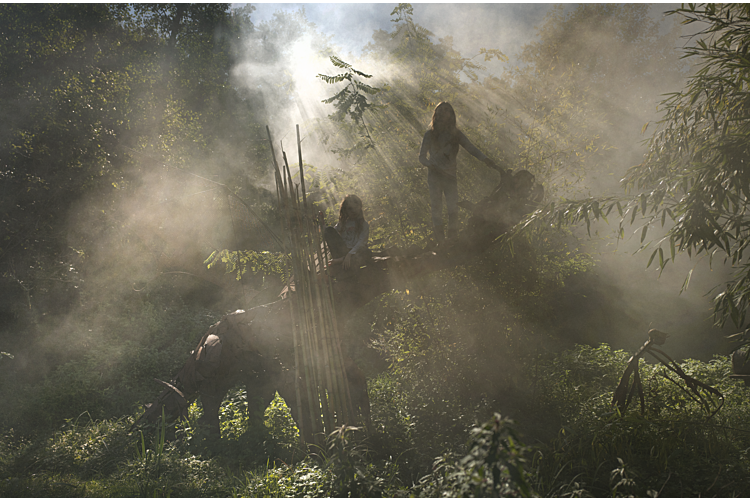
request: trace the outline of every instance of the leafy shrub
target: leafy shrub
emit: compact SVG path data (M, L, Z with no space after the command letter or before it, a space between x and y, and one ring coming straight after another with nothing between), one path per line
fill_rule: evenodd
M463 497L508 497L531 496L532 492L525 469L526 457L530 450L522 444L512 426L512 422L496 413L493 417L482 425L472 429L468 454L453 465L448 456L439 457L433 465L433 472L421 479L417 488L421 496L432 497L454 496Z
M264 423L269 430L271 436L276 440L279 447L289 452L294 450L299 444L299 429L293 419L290 410L283 399L277 393L269 406L265 411L264 415L265 419Z
M233 495L243 497L290 498L313 497L323 497L330 496L326 487L330 482L330 472L316 463L314 459L308 458L290 466L285 464L278 467L271 467L267 466L258 470L246 472L242 479L238 479L239 484L233 487Z
M389 460L381 461L374 460L365 443L356 435L360 428L343 426L329 434L326 442L325 465L330 472L328 486L331 495L337 497L373 497L388 496L388 492L396 480L398 470L393 462Z
M403 472L415 480L422 476L434 457L450 450L460 453L465 451L465 434L478 422L486 419L498 404L506 409L517 400L512 394L525 384L519 377L523 359L533 347L533 342L519 340L525 331L507 308L483 294L484 290L464 278L451 275L428 280L408 291L390 293L381 299L374 324L372 345L390 362L389 374L375 379L371 396L375 423L389 433L390 454L397 457ZM438 285L452 279L451 288Z
M750 391L727 378L731 367L727 358L717 358L708 363L692 360L680 364L687 374L715 387L725 395L725 405L711 420L701 404L688 396L687 392L663 376L666 371L661 365L641 363L641 372L647 409L642 416L638 408L631 408L622 416L611 406L613 391L624 366L625 354L605 346L597 348L578 347L548 364L544 378L538 380L539 399L545 402L543 411L556 412L562 422L560 434L551 444L540 449L534 461L537 472L537 489L546 496L577 495L610 496L691 496L706 495L733 496L750 490L750 464L746 451L750 445L750 435L745 425Z
M225 469L214 459L205 459L185 451L181 451L173 444L167 444L161 451L157 461L150 449L121 465L121 471L112 478L118 485L116 491L111 492L112 496L142 496L146 493L150 496L172 496L189 497L224 496L229 480Z

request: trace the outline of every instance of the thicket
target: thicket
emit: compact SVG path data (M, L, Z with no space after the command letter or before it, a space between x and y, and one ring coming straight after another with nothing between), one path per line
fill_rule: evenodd
M229 310L271 302L280 290L280 251L268 231L282 232L271 181L266 124L287 120L285 102L314 109L303 92L316 82L330 100L301 125L309 132L304 148L314 141L339 158L305 166L311 199L332 221L341 195L356 191L364 201L374 247L423 245L429 237L429 193L415 157L431 112L439 100L453 102L463 131L483 152L508 168L530 170L545 187L547 203L614 186L606 179L625 170L642 151L636 147L642 124L651 118L654 74L659 74L665 90L681 81L685 69L673 51L678 31L661 30L643 5L588 5L551 8L535 40L520 53L521 67L490 77L476 58L458 53L451 37L440 39L414 21L412 5L400 4L392 11L393 30L375 32L359 60L344 61L333 44L298 11L254 26L251 7L230 11L228 5L6 5L0 6L0 110L1 208L0 274L0 495L7 496L733 496L749 492L748 388L728 379L731 368L727 357L681 362L684 372L722 391L725 406L712 418L654 363L640 367L647 407L618 414L610 401L630 354L601 343L626 331L637 345L646 329L597 275L597 263L572 228L533 224L472 262L411 280L353 313L342 328L353 341L355 358L368 377L374 431L343 427L310 453L299 446L297 429L280 397L266 409L263 427L250 427L243 387L234 388L220 407L221 439L213 442L196 424L202 407L191 404L188 422L131 429L131 424L160 389L152 380L174 375L205 330ZM462 158L459 189L466 200L478 201L500 180L474 158ZM302 81L291 63L303 40L326 65ZM481 48L476 55L485 62L509 59L499 49Z

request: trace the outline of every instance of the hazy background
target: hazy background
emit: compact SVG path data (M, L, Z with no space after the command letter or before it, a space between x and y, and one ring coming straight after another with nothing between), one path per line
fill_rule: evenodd
M275 493L272 483L322 492L360 461L354 448L346 464L295 467L303 451L285 444L293 428L279 403L269 408L267 426L255 426L242 409L253 392L234 386L221 411L223 437L219 448L206 448L200 432L189 432L173 447L147 455L148 437L126 428L164 388L153 381L173 378L209 327L230 312L276 301L283 286L283 250L274 236L287 238L290 228L278 207L273 165L285 151L295 184L299 182L296 125L300 130L307 196L333 225L341 198L353 192L362 197L373 249L425 249L432 236L426 169L418 161L419 148L437 103L449 100L456 110L459 128L486 156L515 171L528 170L545 189L544 205L604 196L632 199L619 183L629 168L642 162L665 93L683 90L694 61L679 58L687 41L677 15L664 17L665 4L233 4L5 4L0 4L0 402L0 491L68 494L111 481L113 495ZM719 329L712 322L712 301L731 271L723 262L680 256L662 270L646 266L654 248L641 248L640 217L624 223L624 238L615 233L621 217L614 211L590 228L531 224L507 245L497 244L453 267L393 281L393 289L356 308L337 302L342 348L367 377L374 427L361 462L368 483L418 495L428 485L463 481L446 466L467 452L467 431L496 412L514 419L524 443L542 447L529 471L547 470L550 495L591 496L716 493L715 485L735 495L748 478L742 427L747 389L727 377L731 361L683 363L685 371L724 392L728 405L704 433L706 413L660 375L661 367L644 367L648 419L612 419L611 397L628 359L655 328L672 334L662 349L675 359L708 359L730 352L732 325ZM457 158L460 199L478 203L501 183L501 175L463 150ZM358 84L359 111L338 99L349 78ZM252 334L289 336L283 322ZM644 241L657 243L664 229L655 224ZM461 228L467 228L472 212L460 209ZM692 270L690 288L679 291ZM282 430L284 442L268 433Z
M512 56L520 50L521 46L534 37L534 26L541 22L549 7L547 3L414 3L415 9L414 19L419 24L430 27L437 39L449 35L454 37L456 48L463 54L474 54L479 47L503 47L503 51ZM323 31L331 35L333 40L343 51L342 55L351 54L359 56L365 43L370 40L372 32L378 29L389 31L392 25L390 14L395 5L387 3L364 3L251 3L256 8L255 19L257 23L268 21L278 10L291 11L303 9L309 19ZM247 4L231 4L235 7Z
M591 252L599 262L595 272L600 276L602 297L576 296L581 302L596 301L590 306L595 310L597 300L618 302L625 316L640 326L636 331L625 333L615 319L610 331L601 331L601 339L633 350L643 341L649 327L673 332L679 340L670 346L676 356L710 356L710 352L726 352L730 345L723 340L723 333L731 333L731 327L721 334L712 326L710 290L726 278L728 270L716 261L712 271L705 262L697 263L686 258L663 271L645 268L650 252L633 255L639 245L638 236L630 238L634 227L627 231L626 241L615 241L610 227L595 223L593 240L580 233L582 249ZM504 74L526 64L518 58L524 45L538 40L538 29L550 11L550 4L441 4L415 3L413 20L433 32L432 42L450 35L454 47L465 59L478 55L481 48L498 48L508 57L508 62L476 60L486 66L479 80L490 76L502 78ZM287 4L258 3L252 15L254 25L261 28L281 12L289 14L302 10L315 29L330 38L332 51L359 69L375 75L375 84L399 78L411 69L387 66L363 55L363 48L372 41L375 30L389 31L394 27L389 17L394 6L390 4ZM271 87L266 76L286 72L297 85L286 107L277 107L270 115L272 129L289 143L294 139L293 123L303 123L303 136L312 134L312 121L332 112L331 106L321 105L320 101L331 95L331 88L314 77L319 73L334 74L338 71L327 62L326 54L304 37L289 40L289 50L271 66L258 67L252 49L248 48L248 64L237 66L235 76L249 88ZM587 173L581 194L598 195L620 193L619 180L627 168L639 162L643 154L641 128L646 121L658 118L657 105L662 94L679 89L680 81L663 81L657 62L643 82L652 82L649 91L638 95L609 96L607 115L600 128L630 146L616 150L597 168ZM316 133L305 145L305 159L323 171L348 170L351 166L320 146L328 125L317 123ZM659 24L659 33L663 35L676 28L674 19L665 20L664 13L676 4L658 4L649 7L649 18ZM481 105L459 116L459 126L466 126L483 113ZM695 267L688 291L678 293L688 272ZM626 79L632 60L622 59L622 78ZM562 13L573 11L577 5L567 4ZM678 39L670 50L678 48L687 39ZM418 144L420 131L415 127L414 142ZM596 34L588 43L597 44ZM499 99L500 106L509 104Z
M683 81L668 71L690 62L675 63L683 38L665 36L678 29L674 19L662 19L668 5L653 5L638 23L658 23L657 30L632 47L626 30L615 44L604 26L595 26L560 45L566 64L593 64L591 72L568 76L566 68L545 67L543 78L525 70L546 58L545 47L536 46L542 28L551 31L579 6L571 4L556 9L548 4L413 4L413 23L433 32L427 43L444 66L431 69L432 60L412 58L407 49L396 58L391 14L396 4L259 4L243 4L250 22L229 41L234 56L228 68L218 64L210 79L192 69L216 63L216 53L197 49L222 38L196 30L206 41L183 39L186 54L176 66L168 50L144 70L144 83L118 102L94 74L85 84L80 101L59 112L57 123L68 123L84 109L128 109L130 120L117 134L96 127L90 149L98 152L104 143L107 157L71 161L59 166L45 157L19 161L30 169L48 168L54 185L63 185L80 163L91 169L92 187L56 195L67 203L57 211L63 221L49 230L60 249L53 278L28 253L6 264L9 317L32 318L41 348L27 338L7 333L9 350L17 352L15 366L38 369L40 376L59 363L59 345L95 346L103 332L121 332L134 341L142 341L146 331L121 322L113 328L113 312L128 314L157 299L191 310L206 306L225 312L276 299L276 281L224 273L223 263L207 271L205 258L221 250L279 251L257 218L223 190L228 185L278 231L284 230L273 214L274 186L265 124L270 128L276 148L282 145L296 165L296 124L300 124L304 158L318 194L329 199L329 221L335 217L335 203L350 191L363 194L374 237L388 239L407 225L415 235L402 237L401 244L422 243L430 228L425 176L418 163L419 145L437 100L448 99L455 103L460 125L490 157L524 169L522 143L533 124L549 143L568 140L556 171L543 171L543 162L530 167L545 184L549 198L618 194L621 175L643 157L643 123L658 118L657 104L664 93L680 89ZM705 263L683 259L663 272L645 268L650 252L633 255L640 243L628 227L626 240L617 242L607 224L594 224L591 239L579 228L569 244L571 252L588 252L594 257L596 279L567 286L549 307L572 313L552 326L572 340L591 343L607 342L630 351L642 344L650 327L670 331L678 339L667 345L673 356L708 358L731 349L722 332L712 326L710 290L724 281L727 271L716 261L712 272ZM324 83L317 75L340 73L328 60L333 54L374 77L368 83L394 89L373 98L385 111L365 115L376 141L369 157L344 156L331 150L353 146L358 133L352 125L331 122L332 105L321 103L342 87ZM499 176L461 152L459 188L462 197L476 202L499 182ZM33 182L28 190L4 188L3 195L8 207L39 207L47 191ZM618 145L579 164L575 158L587 145L576 141L581 132ZM569 115L555 124L539 124L548 113L546 98L554 94ZM565 99L564 92L587 86L594 88L586 107ZM455 68L469 60L487 67L477 70L475 79ZM476 58L481 49L498 49L508 60ZM35 123L35 116L19 106L11 118ZM695 265L689 291L678 294L686 274ZM594 60L576 62L577 42ZM40 90L57 96L73 87L64 80L56 94L46 87ZM639 66L643 52L651 55L647 67ZM118 169L98 168L117 158ZM143 57L134 49L117 57ZM190 96L187 106L173 96ZM500 291L497 310L506 307ZM84 119L76 131L92 126ZM527 84L535 93L521 95Z

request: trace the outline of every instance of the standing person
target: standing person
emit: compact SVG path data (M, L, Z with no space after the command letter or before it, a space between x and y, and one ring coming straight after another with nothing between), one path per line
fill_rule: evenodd
M350 194L343 199L340 206L339 219L335 226L325 227L324 238L330 250L333 264L343 263L344 270L348 270L352 266L356 269L367 262L373 253L368 249L369 231L369 224L364 220L362 202L358 196Z
M444 194L448 213L448 238L456 238L458 231L458 213L457 166L456 159L460 145L477 159L484 162L490 167L502 172L500 168L469 141L467 137L457 128L455 111L448 102L440 102L435 109L428 129L423 138L419 157L420 163L428 168L428 181L434 237L439 244L445 239L442 215L442 199Z

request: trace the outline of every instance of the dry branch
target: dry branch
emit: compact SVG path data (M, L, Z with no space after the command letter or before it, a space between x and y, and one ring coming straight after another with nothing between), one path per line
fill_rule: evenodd
M709 414L708 419L712 418L721 408L724 403L724 395L716 389L686 374L676 362L663 351L655 346L664 344L669 334L653 329L648 332L649 339L629 360L626 368L614 393L612 404L622 413L626 411L635 393L638 393L641 406L641 414L645 413L645 403L642 384L639 371L639 362L644 354L648 353L669 370L676 374L684 382L684 386L666 374L662 375L678 386L690 398L697 403ZM708 395L718 396L720 402L716 405ZM629 384L631 375L633 376L633 385Z

